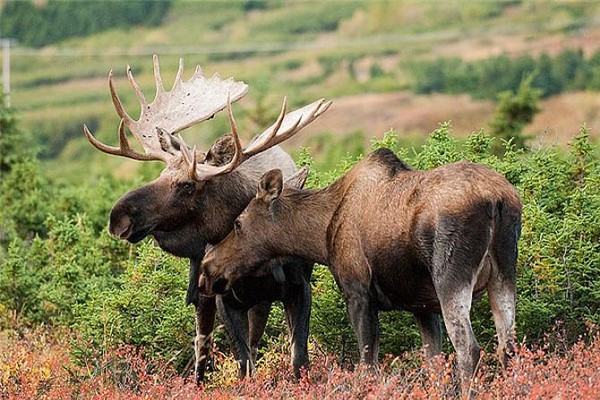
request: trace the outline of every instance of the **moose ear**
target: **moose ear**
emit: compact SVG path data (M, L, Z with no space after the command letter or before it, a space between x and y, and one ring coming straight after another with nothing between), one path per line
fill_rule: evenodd
M215 141L207 153L204 159L207 164L215 166L219 166L224 165L231 161L235 152L234 144L232 135L228 134L221 137Z
M257 194L256 198L260 198L266 202L270 202L277 198L281 194L283 187L283 176L281 170L277 169L273 169L265 173L260 180Z
M302 189L305 183L308 176L308 168L309 167L305 166L299 170L285 180L284 185L285 188Z

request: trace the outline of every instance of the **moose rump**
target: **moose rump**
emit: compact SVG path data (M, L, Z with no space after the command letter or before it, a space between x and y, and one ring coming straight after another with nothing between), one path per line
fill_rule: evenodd
M456 350L459 369L464 384L472 377L479 359L479 347L473 333L469 315L473 299L488 290L499 340L498 352L503 365L512 348L515 313L515 270L520 224L521 205L518 194L504 177L484 166L466 162L453 163L427 171L413 171L387 149L381 149L369 155L329 187L314 192L290 188L283 190L282 175L276 171L267 172L260 182L257 196L238 218L237 229L206 254L203 270L214 289L224 289L239 277L257 272L251 266L262 258L277 255L298 256L328 265L346 299L351 322L357 336L362 363L376 364L378 349L378 310L407 309L414 314L428 355L441 352L441 333L438 317L441 312L451 341Z

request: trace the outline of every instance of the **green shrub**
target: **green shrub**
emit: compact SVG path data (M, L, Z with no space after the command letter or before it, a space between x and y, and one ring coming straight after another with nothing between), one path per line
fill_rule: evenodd
M0 219L0 312L12 315L27 323L71 326L90 343L91 348L79 348L77 356L83 361L92 359L113 344L123 343L146 347L148 356L171 360L180 371L192 356L193 312L184 303L188 267L186 261L169 256L148 241L133 247L110 237L105 229L111 204L126 190L124 185L106 177L75 187L58 184L56 180L42 177L38 162L23 160L12 164L10 171L2 175ZM590 142L589 131L584 127L567 150L551 147L525 152L506 141L504 154L493 153L493 139L482 131L472 134L463 142L453 138L448 124L441 124L418 150L403 148L394 133L390 132L381 140L373 140L370 148L389 147L414 168L427 169L458 160L469 160L486 164L503 174L520 192L523 203L523 225L518 262L517 335L529 342L540 343L559 320L562 338L573 342L586 331L585 322L600 323L600 167L597 147ZM327 352L333 351L345 361L356 357L355 339L347 319L345 303L331 275L325 267L316 267L312 281L314 297L311 325L311 337ZM312 166L307 187L323 187L338 178L362 157L362 135L356 134L350 142L339 145L329 157L337 159L337 163L318 165L306 148L297 156L298 163ZM418 333L411 314L402 312L381 312L381 351L396 354L416 348L419 344ZM495 346L495 333L486 297L473 308L473 325L480 343L489 351ZM265 340L271 346L280 346L286 331L281 307L275 305ZM328 147L333 139L325 138L322 146ZM8 321L4 314L0 321Z
M114 285L103 288L97 285L87 303L78 305L76 312L77 316L74 325L85 341L93 345L90 353L84 353L79 356L95 356L100 351L108 351L111 347L121 344L129 344L144 348L149 356L173 362L181 370L193 354L192 341L195 334L193 310L185 305L185 293L187 286L187 262L168 255L153 244L149 239L136 247L136 255L123 263L124 272L119 276Z
M49 236L45 238L37 236L30 240L23 240L17 237L9 244L7 255L0 265L0 303L24 323L58 325L69 326L74 320L74 307L86 303L93 292L114 286L115 277L119 275L121 267L114 260L125 254L105 232L99 233L94 231L85 215L77 215L72 218L66 217L58 219L50 214L44 224Z

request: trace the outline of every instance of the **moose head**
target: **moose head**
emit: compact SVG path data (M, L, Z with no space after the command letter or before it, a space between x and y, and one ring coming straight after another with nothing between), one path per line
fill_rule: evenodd
M128 65L127 75L140 103L141 112L137 121L127 114L116 92L112 70L109 74L109 87L114 106L121 119L119 126L119 147L109 146L97 140L84 124L84 132L88 140L100 151L141 161L162 161L166 166L155 180L124 195L116 203L111 211L109 230L115 237L135 243L151 234L163 249L177 256L195 259L202 259L206 243L216 243L226 235L231 228L231 222L243 209L246 203L243 199L253 194L255 182L264 171L267 164L279 166L290 174L296 169L291 158L276 145L290 138L328 109L331 103L322 99L287 114L285 98L277 121L243 149L230 105L244 96L249 88L246 84L232 79L221 79L218 73L207 79L198 65L190 80L183 81L183 64L182 59L171 91L164 90L157 56L153 56L156 93L154 100L148 104ZM226 107L232 134L219 139L206 154L188 146L178 132L212 117ZM125 128L129 129L145 153L138 152L130 146ZM243 163L255 155L253 162Z

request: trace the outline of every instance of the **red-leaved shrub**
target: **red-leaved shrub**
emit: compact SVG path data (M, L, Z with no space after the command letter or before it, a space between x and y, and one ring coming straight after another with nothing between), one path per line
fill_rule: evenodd
M7 331L0 336L0 397L4 399L149 399L209 399L214 400L236 398L270 399L275 398L379 399L384 398L407 399L435 399L457 398L459 391L454 373L454 355L442 355L430 360L423 360L418 353L408 353L399 357L385 356L377 373L361 365L352 370L340 368L333 356L313 355L311 367L299 381L295 381L286 355L274 350L262 357L256 376L237 381L234 359L220 352L213 350L213 355L222 367L209 375L209 381L198 389L190 379L177 376L169 365L148 361L140 350L129 346L121 346L100 357L94 365L77 365L71 361L65 333L51 335L40 330L19 335ZM600 384L600 335L597 328L590 326L590 333L568 348L518 346L510 368L504 372L498 367L493 355L484 354L470 389L471 397L479 399L516 399L527 398L546 399L596 398Z

